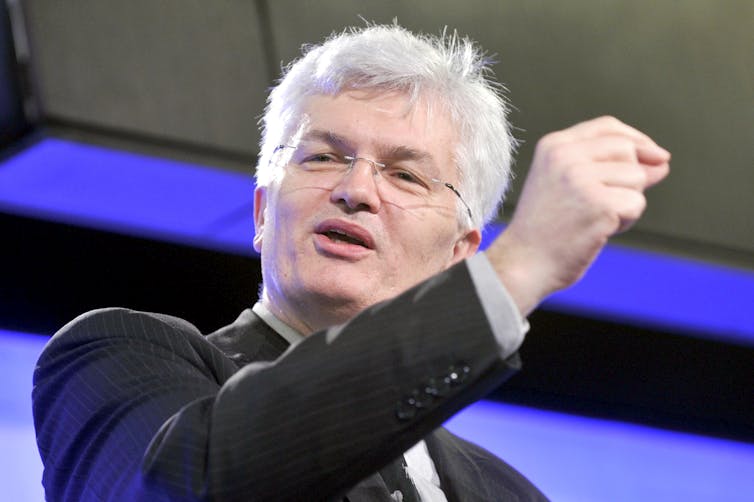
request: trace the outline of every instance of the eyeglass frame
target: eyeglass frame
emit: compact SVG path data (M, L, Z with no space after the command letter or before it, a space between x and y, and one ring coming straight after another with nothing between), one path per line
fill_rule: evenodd
M372 167L374 171L379 173L381 169L385 169L387 164L364 157L357 156L343 155L344 160L348 161L348 167L346 171L347 172L351 171L358 160L362 160L368 162ZM464 206L471 222L473 222L473 215L470 207L458 190L454 185L436 178L429 178L429 181L443 185L455 194ZM275 154L282 149L287 148L295 149L297 147L290 145L280 144L273 149L273 158Z

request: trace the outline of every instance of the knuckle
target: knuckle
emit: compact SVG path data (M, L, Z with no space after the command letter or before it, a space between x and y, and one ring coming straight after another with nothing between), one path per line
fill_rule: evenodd
M624 218L627 218L634 221L640 218L644 211L647 205L645 196L640 191L632 191L630 196L626 202L624 207L621 212Z
M598 118L598 120L602 122L604 125L609 126L615 126L622 125L622 122L614 116L612 115L604 115Z
M545 162L549 169L555 170L556 172L565 171L571 171L574 164L578 163L578 159L582 156L579 151L572 143L555 138L553 142L547 145L545 149L541 152L541 157Z
M559 169L566 172L571 170L565 168L569 165L568 160L569 154L566 148L563 148L562 146L547 150L545 154L545 159L548 165L552 168Z
M559 139L562 134L558 131L549 133L540 138L540 139L537 143L535 150L538 152L546 153L553 149L560 141Z

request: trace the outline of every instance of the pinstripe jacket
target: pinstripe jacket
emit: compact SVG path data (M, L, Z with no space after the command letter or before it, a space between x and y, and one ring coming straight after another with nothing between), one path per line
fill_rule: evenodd
M84 314L61 329L49 342L40 358L34 376L33 407L37 441L44 465L43 482L48 500L328 500L373 501L392 500L378 470L424 437L449 501L544 500L544 496L519 473L489 453L438 427L450 416L500 384L518 367L517 355L502 361L465 265L460 264L389 301L370 308L346 324L310 336L293 348L248 309L232 324L206 337L180 318L120 309L105 309Z

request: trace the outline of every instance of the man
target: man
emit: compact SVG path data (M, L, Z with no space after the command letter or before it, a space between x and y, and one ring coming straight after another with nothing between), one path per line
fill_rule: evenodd
M48 344L35 372L34 412L47 496L53 500L544 500L544 495L507 464L439 427L452 415L496 387L519 367L516 352L526 329L525 317L546 295L570 285L582 275L610 235L629 227L644 211L644 189L666 177L670 155L642 133L611 118L597 118L541 139L518 208L506 232L484 253L477 254L481 226L495 214L508 178L512 144L504 102L486 76L487 68L472 43L453 37L438 39L415 36L396 26L374 26L342 34L306 52L271 93L266 113L255 195L255 248L262 254L263 288L259 302L234 323L206 337L184 320L115 308L85 314L62 329Z

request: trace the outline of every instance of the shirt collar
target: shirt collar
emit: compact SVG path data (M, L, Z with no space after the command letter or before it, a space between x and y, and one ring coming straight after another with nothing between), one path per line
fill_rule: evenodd
M256 314L269 326L292 345L296 345L304 339L303 335L279 319L260 301L257 301L252 308L252 311Z

